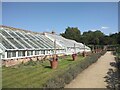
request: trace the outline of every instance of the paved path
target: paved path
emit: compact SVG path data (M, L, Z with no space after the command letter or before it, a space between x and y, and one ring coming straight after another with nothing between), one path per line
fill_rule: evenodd
M112 52L107 52L106 54L99 58L99 60L95 63L90 66L82 72L69 84L64 87L67 88L106 88L107 84L105 81L105 78L104 78L107 74L107 73L110 68L114 69L115 68L110 65L110 62L115 62L114 57L111 53Z

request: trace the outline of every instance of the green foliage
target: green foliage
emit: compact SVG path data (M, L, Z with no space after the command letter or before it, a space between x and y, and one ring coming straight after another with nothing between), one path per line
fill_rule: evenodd
M85 43L88 44L92 44L96 45L101 44L102 38L103 40L104 34L100 31L99 30L95 31L94 32L92 31L84 32L82 36L83 37L82 41L83 39L83 43L85 39Z
M115 82L118 83L115 85L118 85L114 87L119 90L120 90L120 81L119 83L120 79L120 46L119 46L116 51L117 52L114 52L116 56L115 58L116 60L116 66L117 70L116 68L117 75L116 80L119 80Z
M119 31L117 39L119 45L120 43L120 33Z
M116 47L116 51L115 54L119 59L120 57L120 45Z
M73 28L75 27L70 27L66 28L66 29L65 33L62 33L61 35L66 38L69 39L76 40L74 41L79 41L81 33L79 29L77 27Z
M90 31L90 30L86 32L83 32L82 36L79 29L75 27L76 28L72 27L68 27L65 32L66 33L62 33L61 35L66 38L74 40L78 42L80 42L84 43L88 45L94 44L95 45L113 45L120 44L120 32L118 33L107 35L104 34L104 33L99 30L94 31Z

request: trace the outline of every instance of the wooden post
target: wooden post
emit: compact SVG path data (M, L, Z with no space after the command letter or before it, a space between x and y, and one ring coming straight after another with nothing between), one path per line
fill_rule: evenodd
M56 38L54 41L54 54L56 54Z
M84 45L83 57L86 57L85 46L85 42Z
M85 51L85 42L84 44L84 53Z
M74 53L76 53L76 47L74 42Z
M92 47L92 53L94 53L94 44Z

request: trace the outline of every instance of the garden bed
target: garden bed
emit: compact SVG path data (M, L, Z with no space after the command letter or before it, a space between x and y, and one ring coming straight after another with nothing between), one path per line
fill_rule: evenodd
M60 70L60 74L58 71L58 74L57 72L55 76L47 81L48 82L44 84L44 87L51 88L64 88L65 85L68 84L81 72L93 63L95 63L102 54L103 56L106 52L107 51L102 51L104 52L98 53L92 54L92 55L85 58L83 59L85 60L81 60L79 63L71 64L64 70Z
M73 61L71 56L67 56L64 58L60 58L59 61L58 68L56 69L51 69L50 64L51 63L47 60L43 62L30 62L16 66L7 68L5 67L3 67L2 72L3 77L2 78L2 84L3 88L41 88L45 87L50 88L62 88L66 85L65 84L71 83L69 82L74 79L78 74L90 65L98 60L99 57L105 53L106 52L101 52L103 53L97 53L93 54L90 56L85 57L85 58L79 55L77 58L77 60Z
M75 64L83 60L84 58L82 56L78 56L78 60L74 61L72 61L72 56L67 56L64 58L59 58L59 63L58 68L54 70L55 69L51 69L50 64L51 63L47 60L43 62L41 61L36 62L32 61L19 65L18 65L11 67L4 67L2 68L2 72L3 78L2 76L3 82L2 80L3 88L36 88L43 87L43 84L47 82L48 79L52 78L55 74L56 73L60 72L60 70L64 70L71 64Z

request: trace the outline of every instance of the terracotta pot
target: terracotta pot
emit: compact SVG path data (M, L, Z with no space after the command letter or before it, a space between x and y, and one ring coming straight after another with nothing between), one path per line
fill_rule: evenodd
M53 60L50 61L50 64L52 69L56 69L58 65L58 59L57 55L53 55Z
M58 61L54 60L52 61L50 61L51 67L52 69L56 69L58 65Z
M76 60L77 54L72 54L72 59L75 60Z
M86 58L86 52L84 50L82 54L84 58L85 56Z

